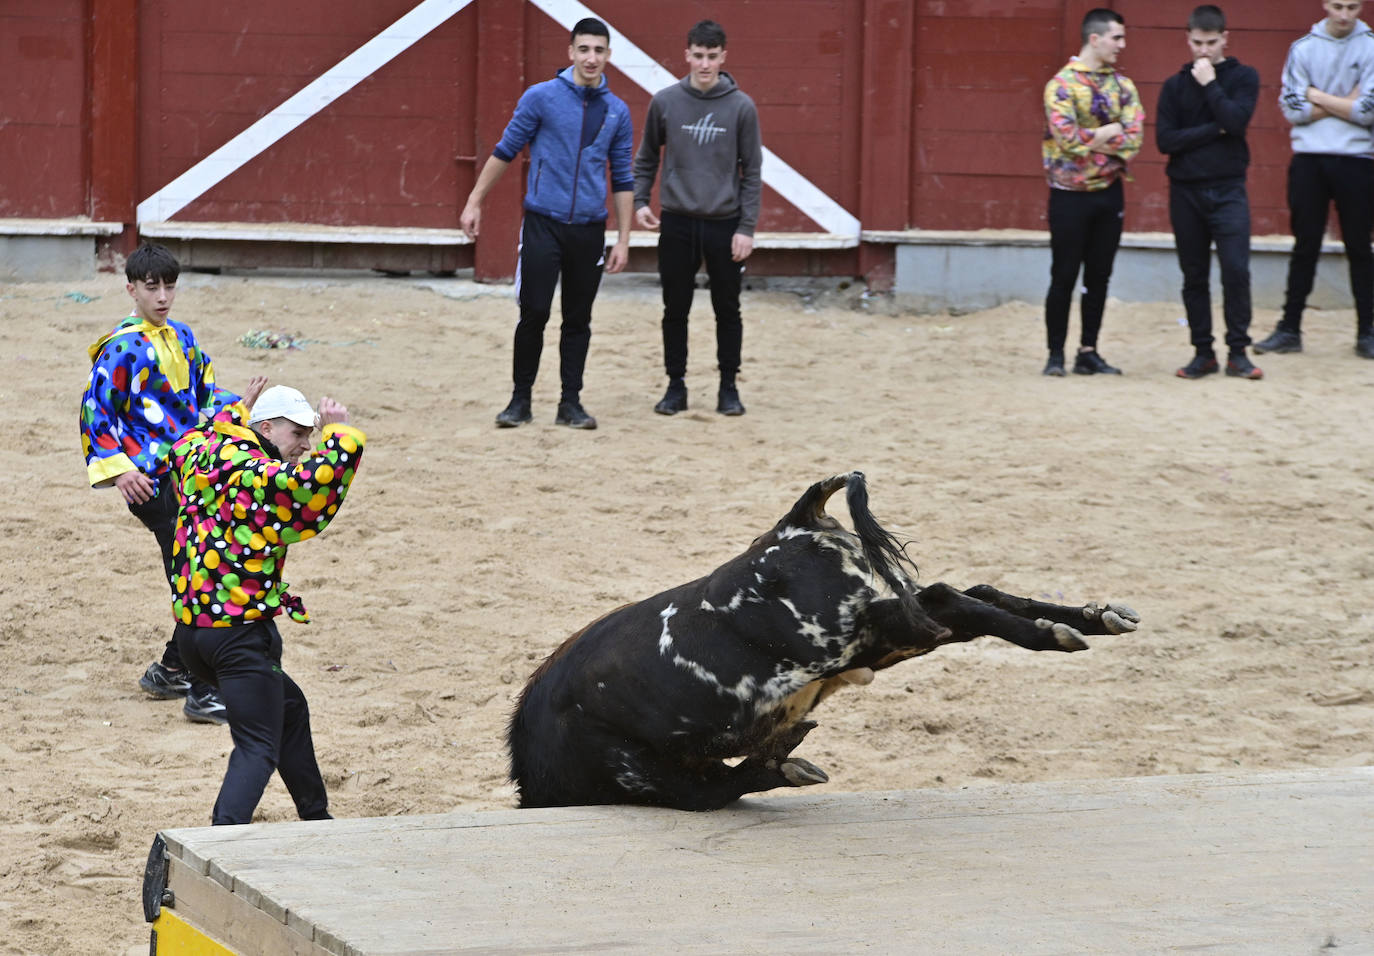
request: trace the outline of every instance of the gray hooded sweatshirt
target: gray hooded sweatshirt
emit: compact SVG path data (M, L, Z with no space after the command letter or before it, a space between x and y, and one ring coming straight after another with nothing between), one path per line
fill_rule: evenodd
M1357 21L1351 33L1339 40L1327 33L1324 20L1313 25L1310 32L1292 44L1284 67L1279 105L1286 119L1292 124L1291 141L1294 153L1316 153L1374 158L1374 136L1370 133L1374 122L1374 32L1362 21ZM1353 108L1351 121L1329 116L1312 120L1312 103L1306 98L1309 85L1342 98L1358 87L1360 95Z
M704 94L693 88L688 77L652 96L641 143L634 160L634 208L648 207L662 152L663 172L660 193L662 210L705 219L727 219L739 215L738 234L753 236L760 207L762 147L756 108L751 98L740 90L729 73L721 71L716 84Z

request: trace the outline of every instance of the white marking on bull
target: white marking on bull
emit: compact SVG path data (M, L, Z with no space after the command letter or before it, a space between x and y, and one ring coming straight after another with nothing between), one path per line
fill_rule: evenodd
M673 646L673 641L669 629L669 619L677 613L677 608L671 602L660 614L663 624L662 630L658 642L659 651L661 655L666 655Z
M800 612L789 598L780 598L780 603L790 611L798 623L798 634L809 640L812 645L818 647L823 647L831 636L838 637L843 635L832 635L821 626L814 615L808 617Z
M746 600L759 600L757 593L751 590L740 589L733 595L729 601L721 605L713 605L703 597L700 607L703 611L726 613L737 611Z
M616 750L613 756L619 759L619 767L615 776L616 783L628 792L648 793L655 792L652 784L643 778L637 765L631 762L630 754L622 750Z

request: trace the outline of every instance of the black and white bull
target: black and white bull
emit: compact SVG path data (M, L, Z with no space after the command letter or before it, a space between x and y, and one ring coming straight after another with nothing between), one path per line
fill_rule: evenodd
M813 484L772 530L755 539L746 552L704 577L611 612L568 639L536 670L523 690L508 730L512 774L523 807L634 803L693 810L717 809L748 793L826 782L825 772L792 753L816 723L803 719L819 702L844 683L868 683L874 672L946 644L992 635L1032 650L1079 651L1087 648L1082 635L1131 632L1140 618L1121 605L1068 607L1012 596L985 585L961 591L940 582L918 589L904 570L911 566L900 545L870 514L864 475L854 472ZM829 497L845 487L854 534L824 512Z

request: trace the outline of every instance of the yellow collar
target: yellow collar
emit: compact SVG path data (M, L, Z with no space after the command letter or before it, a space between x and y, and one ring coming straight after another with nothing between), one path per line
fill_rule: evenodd
M188 388L190 377L189 366L177 333L169 324L158 326L144 318L139 324L124 325L103 336L88 349L88 354L93 364L106 343L122 334L144 333L152 344L159 368L175 392Z

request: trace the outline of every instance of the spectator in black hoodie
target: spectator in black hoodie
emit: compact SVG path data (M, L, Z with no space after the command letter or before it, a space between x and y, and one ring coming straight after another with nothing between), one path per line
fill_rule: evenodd
M1256 105L1259 84L1258 71L1224 54L1228 38L1223 11L1212 4L1195 8L1187 23L1187 40L1193 59L1164 83L1160 96L1156 124L1157 149L1169 156L1166 171L1170 181L1170 218L1183 279L1182 294L1195 355L1176 375L1192 380L1218 371L1219 365L1214 351L1209 281L1211 244L1215 240L1222 282L1227 353L1226 375L1255 380L1263 374L1245 355L1250 342L1251 298L1249 265L1251 224L1246 179L1250 153L1244 136Z

